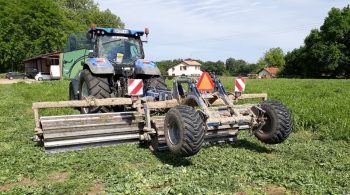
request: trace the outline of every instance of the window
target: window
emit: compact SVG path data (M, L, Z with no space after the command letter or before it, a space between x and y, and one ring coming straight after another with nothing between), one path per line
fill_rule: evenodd
M186 71L187 67L185 66L180 66L180 70L182 70Z
M172 68L172 71L175 71L175 68Z
M119 64L123 63L128 64L128 63L132 63L136 60L142 57L141 43L139 39L133 38L122 38L114 36L104 36L99 39L99 55L103 56ZM118 53L122 55L120 55L120 59L119 61Z

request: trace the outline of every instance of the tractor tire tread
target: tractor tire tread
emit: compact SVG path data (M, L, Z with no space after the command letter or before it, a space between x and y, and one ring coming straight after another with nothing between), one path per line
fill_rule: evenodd
M164 79L161 77L152 77L147 80L145 89L147 90L154 89L158 89L167 90L167 86Z
M199 113L192 107L185 105L179 105L175 107L171 109L170 109L168 113L173 114L181 120L183 124L183 136L182 140L180 140L181 147L177 150L175 151L171 151L182 156L190 156L194 155L199 152L201 148L204 141L205 132L203 124L203 121ZM169 141L167 140L168 145ZM168 148L171 150L171 147Z
M89 94L93 96L97 99L102 99L111 97L110 96L111 90L109 85L108 78L103 76L97 75L95 75L88 70L86 69L82 71L82 73L81 77L84 77L85 81L86 80L89 90ZM96 109L95 108L93 113L101 112L104 113L112 111L110 106L101 106Z
M266 100L260 104L262 109L266 111L268 110L273 113L271 117L274 123L275 128L271 129L271 131L262 136L263 133L259 131L255 131L255 136L261 141L268 144L276 144L281 143L288 138L288 137L292 131L292 117L290 112L287 107L278 101L274 100Z

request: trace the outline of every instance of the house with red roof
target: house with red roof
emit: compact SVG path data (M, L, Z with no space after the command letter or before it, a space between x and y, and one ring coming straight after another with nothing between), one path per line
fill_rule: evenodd
M277 73L279 72L279 68L275 67L270 67L272 68L265 68L261 69L258 73L258 77L261 78L272 78L276 77Z

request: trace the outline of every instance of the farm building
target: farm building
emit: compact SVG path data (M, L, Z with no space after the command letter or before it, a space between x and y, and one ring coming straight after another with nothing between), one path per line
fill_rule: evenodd
M60 58L61 53L59 52L55 52L51 53L44 54L37 56L24 60L25 70L25 72L33 77L38 72L50 73L51 71L52 66L59 66L61 71L62 69L62 64Z
M183 75L190 76L200 76L202 73L201 69L200 71L201 64L198 62L194 60L185 60L180 63L173 66L168 69L168 75L173 76L179 76Z
M261 69L258 73L259 78L272 78L276 77L277 73L279 72L279 68L273 67L269 68L265 68Z
M81 63L84 59L84 58L80 56L86 56L89 50L81 49L80 50L60 52L56 52L44 54L37 56L24 60L25 72L33 78L37 72L51 73L53 68L59 67L60 79L65 78L74 78L79 72L82 68Z

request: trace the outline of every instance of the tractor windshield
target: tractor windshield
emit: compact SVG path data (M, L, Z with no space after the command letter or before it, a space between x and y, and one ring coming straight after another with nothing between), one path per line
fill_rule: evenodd
M120 64L128 64L132 63L138 59L142 58L143 53L142 52L141 41L135 38L130 37L108 36L104 36L100 38L99 45L99 55L106 58L115 63Z

